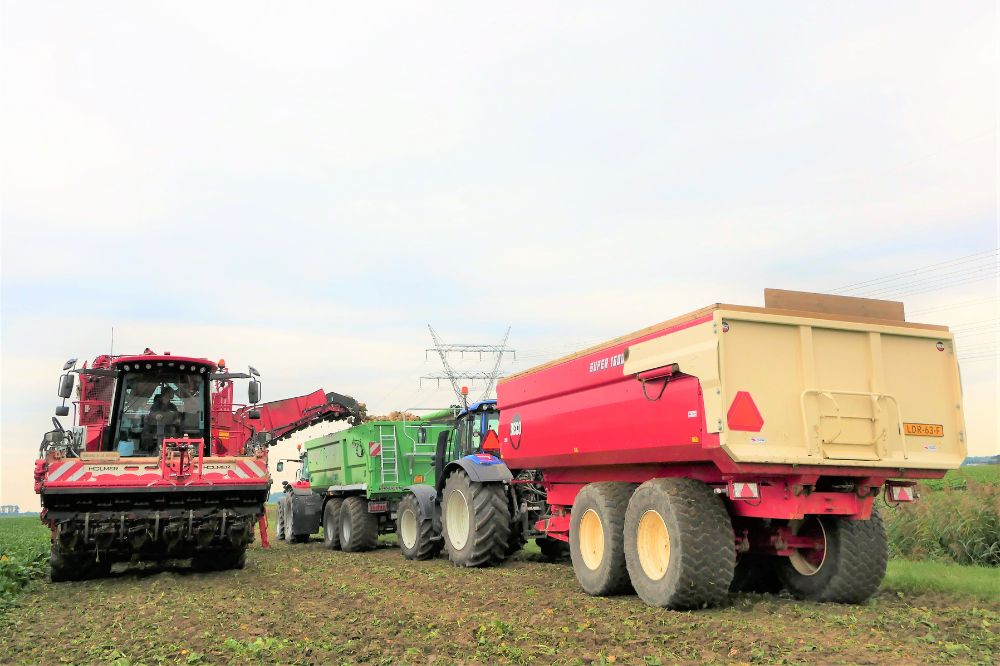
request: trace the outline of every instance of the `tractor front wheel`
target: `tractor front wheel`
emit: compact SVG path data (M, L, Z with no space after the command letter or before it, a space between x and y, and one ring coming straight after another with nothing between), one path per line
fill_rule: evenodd
M510 543L511 523L504 487L501 483L481 483L471 481L464 471L456 470L446 480L442 498L442 522L445 544L451 561L458 566L471 567L492 566L503 561Z

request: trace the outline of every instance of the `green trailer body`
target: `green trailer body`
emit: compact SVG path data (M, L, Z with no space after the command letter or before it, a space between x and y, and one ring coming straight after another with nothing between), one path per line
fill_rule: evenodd
M362 492L370 499L394 499L399 497L407 487L418 484L433 485L435 481L433 459L439 433L450 430L451 424L421 421L373 421L307 441L304 445L307 454L308 480L314 493L338 495Z

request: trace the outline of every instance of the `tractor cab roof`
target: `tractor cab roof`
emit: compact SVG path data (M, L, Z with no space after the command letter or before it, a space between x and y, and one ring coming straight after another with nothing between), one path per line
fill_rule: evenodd
M466 409L459 413L457 419L467 414L485 411L494 411L497 409L496 404L496 399L484 400L472 404Z

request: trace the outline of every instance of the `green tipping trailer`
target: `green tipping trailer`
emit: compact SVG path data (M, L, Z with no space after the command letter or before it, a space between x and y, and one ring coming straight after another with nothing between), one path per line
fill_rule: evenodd
M411 421L372 421L307 441L299 461L302 465L295 483L286 485L284 494L278 503L278 537L291 543L303 541L323 527L323 541L328 548L355 552L375 548L379 534L401 531L407 538L399 540L406 555L405 541L420 549L421 556L433 556L440 550L441 541L425 530L418 519L421 514L414 498L413 488L433 488L435 484L434 456L439 435L453 430L453 422L422 419Z

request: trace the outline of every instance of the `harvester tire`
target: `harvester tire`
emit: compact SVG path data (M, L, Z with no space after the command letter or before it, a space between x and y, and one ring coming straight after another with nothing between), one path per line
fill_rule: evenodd
M50 555L50 571L49 578L52 583L81 580L86 577L86 568L84 563L79 557L75 557L62 552L53 545Z
M845 518L813 517L806 520L818 521L825 543L822 560L809 562L800 557L782 558L777 567L779 578L788 591L798 598L811 601L843 603L862 603L871 597L878 589L885 575L888 557L887 537L881 517L874 508L869 520L850 520ZM803 522L795 527L804 528L808 524Z
M782 585L777 575L776 566L778 562L778 556L756 553L744 553L737 556L733 579L730 585L730 592L737 593L764 593L775 594L781 591Z
M377 546L378 538L378 519L376 515L368 512L368 504L366 499L362 497L350 497L344 500L340 512L340 545L343 551L350 552L359 552L371 550Z
M586 485L577 496L572 507L570 526L570 554L575 575L583 590L593 596L605 596L625 593L631 591L624 551L624 532L625 516L630 498L635 490L635 484L616 482L600 482Z
M432 516L424 516L417 498L409 493L399 504L397 508L397 539L404 558L410 560L429 560L435 558L440 552L443 546L443 540L435 533Z
M692 609L719 604L727 598L734 573L735 561L735 539L730 517L721 498L702 482L684 478L652 479L640 485L629 502L624 528L625 554L630 580L640 598L649 605L674 609Z
M540 550L543 557L547 560L553 562L559 561L570 557L570 543L550 537L539 537L534 540Z
M198 572L221 571L235 569L241 569L245 568L246 545L227 549L220 549L197 552L192 558L192 568Z
M451 562L457 566L470 567L492 566L503 561L510 543L511 519L507 505L506 494L502 483L490 482L484 483L472 482L464 471L459 469L454 471L446 480L442 497L442 524L445 543Z
M337 550L341 548L340 539L340 517L343 501L339 498L329 499L324 508L323 515L323 538L325 547L332 550Z

